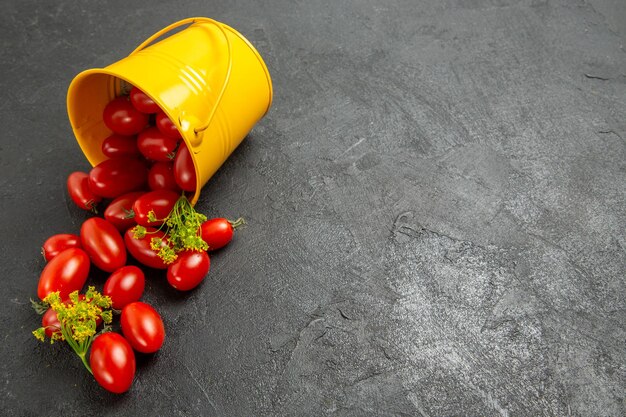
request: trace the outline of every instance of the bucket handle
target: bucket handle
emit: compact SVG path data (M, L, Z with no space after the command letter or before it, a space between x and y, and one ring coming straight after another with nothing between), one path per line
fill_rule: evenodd
M227 44L228 58L228 65L225 79L215 103L209 115L207 122L199 126L193 127L194 139L191 144L195 146L199 145L202 140L197 134L206 130L211 123L228 84L232 67L232 62L231 43L222 25L218 22L212 19L204 17L193 17L178 21L164 28L152 35L131 52L129 56L137 53L151 44L157 39L167 33L181 26L188 24L190 25L197 22L203 22L212 24L218 28L224 36ZM179 123L184 131L191 128L190 123L181 119L179 114Z

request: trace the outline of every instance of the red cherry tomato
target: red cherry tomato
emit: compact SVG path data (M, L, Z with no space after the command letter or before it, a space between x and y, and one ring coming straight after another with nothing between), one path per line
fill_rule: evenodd
M160 107L147 95L142 91L136 87L133 87L130 92L130 100L133 106L139 111L147 114L156 113L160 111Z
M44 243L42 247L42 253L46 261L49 261L61 252L66 249L73 248L82 248L80 241L80 237L76 235L72 234L56 234L47 239Z
M104 213L104 218L111 223L121 232L125 231L136 224L132 210L132 207L136 199L146 192L141 191L124 194L112 201L107 207Z
M119 310L123 308L127 305L140 299L143 293L145 286L145 279L144 274L140 268L132 266L125 266L112 273L105 283L103 289L103 294L111 298L113 308Z
M89 175L89 187L93 193L99 196L107 198L115 198L121 195L141 188L146 183L148 169L144 162L135 158L129 157L120 157L103 161L92 169Z
M155 127L149 127L143 131L138 135L137 142L138 149L144 157L150 160L165 162L171 161L174 157L174 153L178 144L178 140L166 136Z
M146 193L136 199L133 205L134 219L137 224L144 226L158 226L162 224L164 219L168 216L181 195L173 191L165 190L159 190ZM148 219L149 213L153 211L157 221L151 222Z
M123 335L130 343L134 350L144 353L154 353L160 349L165 339L165 329L161 318L157 311L151 306L142 302L134 302L124 307L121 314L120 322Z
M43 314L41 324L45 330L45 334L48 338L52 338L53 334L60 332L61 323L58 319L57 312L51 308L47 308L49 309Z
M166 269L167 265L163 261L151 247L151 242L152 238L159 238L163 239L166 236L164 232L151 227L146 227L146 235L140 239L134 239L132 229L127 230L124 236L124 241L129 252L139 262L146 266L157 269Z
M74 203L81 209L95 211L96 204L102 200L102 198L92 192L89 186L89 175L82 172L73 172L68 176L67 183L67 189L70 196Z
M137 140L135 136L125 136L117 134L112 134L105 139L102 143L101 148L104 155L110 158L113 158L123 156L138 156L140 153L137 144Z
M165 135L173 139L181 139L182 136L175 125L168 117L165 113L161 111L157 114L156 119L156 124L159 130Z
M38 297L42 300L52 292L59 291L61 299L67 298L70 293L77 290L80 291L86 282L90 267L90 262L87 253L81 249L75 248L71 248L63 251L49 261L41 273L38 285Z
M186 191L195 191L196 187L196 176L195 167L190 153L187 147L184 143L181 143L174 159L174 175L177 185L182 189Z
M242 217L234 221L231 221L225 218L214 218L206 221L201 225L201 237L209 245L209 251L215 250L226 246L233 239L233 230L246 223L245 222Z
M210 268L210 259L206 252L190 251L184 251L179 253L177 259L167 268L167 279L171 286L182 291L187 291L192 289L199 285L204 279L208 273Z
M106 126L113 132L121 135L130 136L137 134L143 130L148 123L148 116L134 108L130 101L125 97L117 97L107 104L103 112L103 120Z
M112 272L120 268L126 264L127 257L124 242L118 230L109 222L101 218L94 217L87 220L82 224L80 232L81 242L83 247L94 264L96 266L106 272Z
M134 353L131 346L125 338L117 333L111 332L107 332L96 337L92 344L89 361L94 377L100 386L113 393L122 393L128 391L133 381L136 368L136 362Z
M180 194L181 190L178 186L174 177L173 168L173 163L169 162L156 162L150 169L148 173L148 185L151 190L169 190L177 192Z

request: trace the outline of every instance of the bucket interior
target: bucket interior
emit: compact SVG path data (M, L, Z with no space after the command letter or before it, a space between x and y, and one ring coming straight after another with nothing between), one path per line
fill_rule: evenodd
M106 73L90 70L82 74L73 81L68 92L68 113L78 144L90 163L94 166L108 158L103 154L101 149L102 143L112 132L104 123L102 115L105 107L111 100L127 91L129 87L125 81Z

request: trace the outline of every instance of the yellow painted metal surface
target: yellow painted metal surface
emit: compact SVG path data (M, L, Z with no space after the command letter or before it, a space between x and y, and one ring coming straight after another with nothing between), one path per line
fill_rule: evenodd
M192 201L195 205L202 188L254 126L269 110L272 100L272 82L266 66L258 52L241 34L224 24L207 18L197 17L179 21L161 30L147 40L128 56L104 68L86 70L76 76L69 87L67 101L69 119L78 143L91 164L96 165L107 158L101 151L102 141L112 133L103 123L102 112L109 101L122 94L129 84L137 87L153 99L176 125L191 152L196 170L197 186ZM183 25L189 26L162 40L152 43L158 38Z

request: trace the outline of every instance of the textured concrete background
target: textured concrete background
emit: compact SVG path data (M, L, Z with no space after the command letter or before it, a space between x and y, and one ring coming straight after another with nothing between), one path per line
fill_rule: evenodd
M0 146L2 238L0 414L17 416L350 415L428 416L625 415L626 359L625 267L626 231L626 71L624 1L476 0L228 1L89 2L16 0L4 2L0 23L2 141ZM39 323L28 305L43 265L38 246L53 233L76 232L87 215L74 208L63 187L68 172L89 168L72 136L65 110L66 89L73 76L85 68L104 66L126 55L148 35L176 20L193 15L211 16L238 29L257 46L274 75L274 107L204 190L198 208L210 215L243 216L250 222L228 249L213 256L211 273L200 289L184 296L169 288L161 274L151 275L144 299L160 308L169 334L164 348L152 357L140 357L136 383L127 395L113 396L100 389L65 345L41 345L29 334ZM92 282L102 286L105 274L93 274Z

